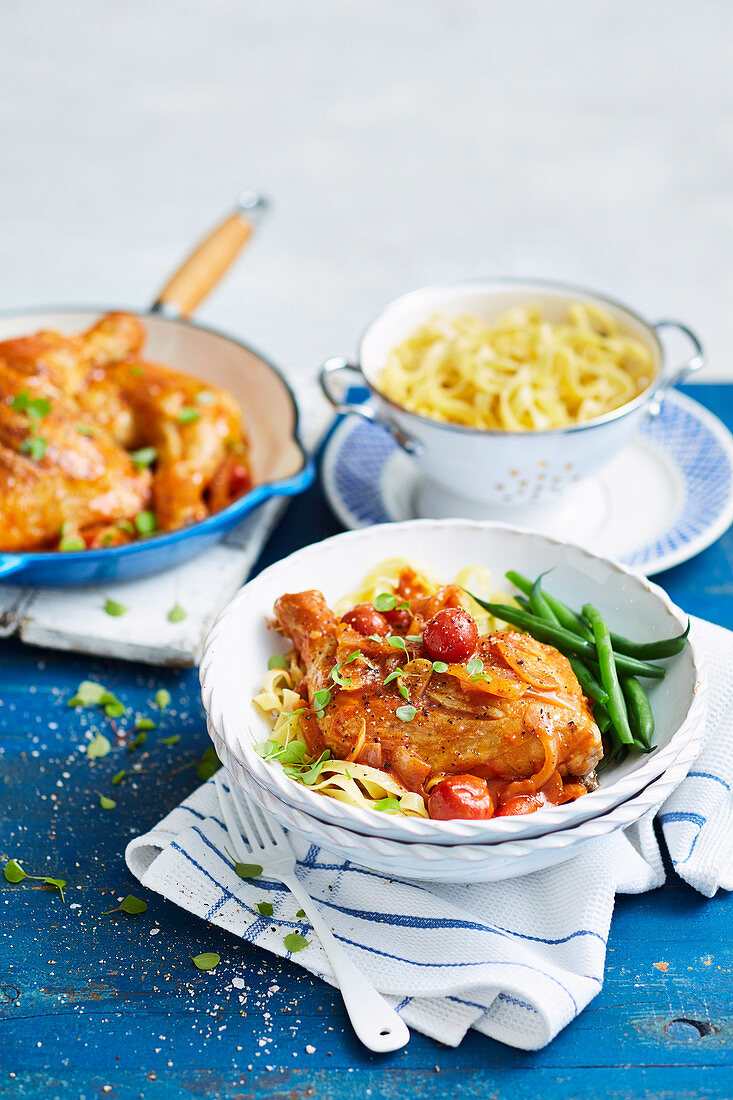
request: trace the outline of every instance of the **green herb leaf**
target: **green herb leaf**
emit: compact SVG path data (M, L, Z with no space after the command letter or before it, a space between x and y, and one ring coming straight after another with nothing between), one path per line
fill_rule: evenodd
M89 426L82 424L76 425L76 432L83 436L88 436L88 437L93 435L93 431Z
M126 769L122 769L113 776L111 781L113 786L119 785L125 777L127 773Z
M374 606L376 610L381 612L391 610L395 608L397 604L397 597L393 594L384 592L377 595L374 600Z
M132 523L129 520L121 519L116 522L115 526L120 530L126 533L130 534L134 533L135 529Z
M191 956L192 961L198 970L203 971L213 970L221 961L219 954L214 952L201 953L196 956Z
M66 880L48 877L44 877L42 881L47 885L49 885L59 890L62 902L66 901L65 900L63 891L66 886ZM41 876L33 876L37 878Z
M145 912L148 908L146 902L132 895L127 895L119 906L103 913L102 915L107 915L118 912L123 912L129 915L136 915Z
M401 721L408 722L412 721L415 717L417 712L415 707L410 704L397 707L396 714Z
M145 447L130 453L130 457L135 466L140 470L151 465L156 460L157 454L156 448L152 447Z
M157 728L156 723L149 718L144 716L138 716L135 726L135 730L153 730Z
M111 744L107 737L97 731L92 740L88 745L86 751L86 755L91 759L97 759L105 756L111 751Z
M448 666L446 662L440 661L434 661L432 664L432 668L434 672L439 673L443 673L447 671Z
M259 912L262 916L272 916L274 911L272 904L267 902L259 902L256 907Z
M177 744L180 740L180 735L172 735L167 737L161 738L160 743L164 745L171 746Z
M317 717L322 718L326 707L331 701L332 695L329 689L321 689L314 694L313 701Z
M234 866L235 872L240 879L248 879L260 876L263 871L262 865L245 863L235 862Z
M104 606L104 611L109 615L113 617L120 617L129 611L128 607L112 599L106 599Z
M100 793L99 796L100 804L101 808L109 810L116 808L116 801Z
M284 938L284 944L287 950L292 953L298 952L308 946L309 941L299 933L289 933Z
M40 461L44 456L46 452L47 446L46 440L37 436L28 436L21 444L20 449L22 453L29 454L34 461Z
M403 602L397 604L397 610L410 610L410 604L408 600L404 600Z
M407 688L405 684L400 680L397 685L400 696L407 701L409 701L409 693Z
M472 677L483 670L483 661L479 658L471 658L466 664L466 672Z
M306 916L305 910L301 908L296 913L296 917L300 919L305 918Z
M404 640L414 643L422 643L422 635L406 635Z
M199 762L197 768L197 776L201 781L205 781L211 778L219 769L221 765L213 746L209 746L205 751L202 758Z
M264 741L253 745L254 751L264 759L268 759L274 756L282 747L276 742L272 740Z
M24 412L33 419L40 419L50 413L51 409L51 404L48 399L41 397L31 399L27 391L23 391L14 397L10 404L15 411Z
M185 620L187 617L187 613L180 603L176 602L167 615L167 620L172 623L176 623Z
M316 761L308 767L306 771L302 772L299 777L301 782L306 785L311 785L315 784L319 777L324 765L331 759L331 755L330 750L326 749Z
M126 712L124 705L117 700L115 700L105 705L105 713L107 717L114 718L123 716Z
M369 639L378 643L385 643L385 638L380 635L376 633L368 636Z
M211 405L216 399L215 394L210 391L204 390L198 393L195 398L196 403L203 405Z
M59 543L59 550L63 552L72 552L86 550L86 543L78 536L63 536Z
M159 689L156 694L155 698L155 702L161 711L163 711L171 704L171 694L165 689Z
M280 654L273 654L269 659L267 665L268 670L281 669L286 669L288 666L288 662L284 655Z
M392 813L396 813L400 811L400 803L398 799L394 797L386 797L377 801L373 805L373 809L383 812Z
M303 763L307 750L305 744L299 741L292 741L287 745L277 754L278 758L283 765L293 765Z
M396 679L402 676L404 670L398 669L391 673L386 676L383 681L383 685L387 685Z
M146 742L147 738L147 733L142 729L127 745L128 751L134 751Z
M406 644L404 639L401 636L389 634L386 638L387 643L393 647L400 649L406 652Z
M29 876L26 873L20 866L15 859L10 859L6 864L4 870L4 876L7 881L11 883L18 883Z
M342 662L337 662L329 674L330 678L339 686L346 688L350 688L354 680L350 677L344 677L342 674Z
M178 421L185 424L194 422L198 420L200 416L199 411L192 407L188 406L182 406L178 412L177 417Z
M157 521L155 516L150 510L143 510L134 517L134 522L137 532L142 536L150 535L157 527Z
M94 706L100 704L107 691L102 685L92 681L82 681L79 685L74 696L68 702L68 706L78 707L85 706Z

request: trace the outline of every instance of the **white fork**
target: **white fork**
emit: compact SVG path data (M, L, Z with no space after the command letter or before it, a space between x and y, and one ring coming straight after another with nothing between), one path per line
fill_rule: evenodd
M241 862L254 862L263 867L263 872L282 882L303 906L330 962L354 1031L364 1045L375 1052L396 1051L409 1041L410 1033L405 1023L364 976L336 940L314 901L302 886L295 873L295 856L287 837L279 823L271 817L266 818L260 808L239 789L229 775L230 796L226 794L221 776L223 768L215 774L215 783L220 807L236 859Z

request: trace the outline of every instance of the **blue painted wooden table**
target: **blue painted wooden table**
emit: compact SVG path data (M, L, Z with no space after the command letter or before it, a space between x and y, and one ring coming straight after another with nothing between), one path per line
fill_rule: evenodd
M207 745L195 674L43 651L4 641L0 646L0 856L19 858L27 871L67 879L65 899L40 883L3 884L0 896L0 1096L84 1098L191 1097L258 1098L431 1098L666 1097L727 1098L733 1097L733 896L704 900L671 873L666 887L641 897L619 897L610 936L605 987L588 1009L545 1050L523 1053L471 1033L456 1051L414 1034L408 1048L391 1056L368 1055L353 1038L338 995L297 968L236 940L141 889L124 867L123 850L130 837L149 828L197 785L196 764ZM733 628L733 530L699 557L657 578L677 602L690 611ZM117 745L104 759L89 761L84 730L95 719L66 705L77 684L88 677L106 684L134 713L153 716L159 725L134 755ZM318 489L294 502L258 568L298 547L339 530ZM702 386L687 390L733 425L733 386ZM140 916L101 915L129 891L147 899L148 911ZM215 950L223 960L214 972L198 973L189 956ZM152 703L158 688L170 690L172 704L161 718ZM142 770L113 787L113 774L135 766ZM115 796L116 810L101 809L98 792ZM111 722L100 720L114 742Z

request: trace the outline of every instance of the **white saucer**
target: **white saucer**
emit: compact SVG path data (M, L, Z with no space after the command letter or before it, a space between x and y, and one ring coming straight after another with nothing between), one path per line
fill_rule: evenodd
M519 514L513 510L490 514L475 502L442 493L422 481L413 463L383 428L356 417L348 417L336 428L325 450L321 473L324 490L332 509L347 529L406 519L454 517L496 519L532 528L544 534L574 540L592 551L616 558L647 575L663 571L696 555L723 534L733 521L733 436L717 417L687 396L674 391L666 396L660 416L647 422L637 435L600 474L585 480L570 493L549 505Z

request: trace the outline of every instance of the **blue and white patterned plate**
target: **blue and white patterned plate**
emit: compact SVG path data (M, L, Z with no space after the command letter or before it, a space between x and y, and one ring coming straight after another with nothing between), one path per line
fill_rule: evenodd
M542 533L570 539L647 574L658 573L694 556L721 536L733 521L733 436L715 416L686 395L673 391L666 397L660 416L647 422L632 442L598 475L587 479L550 509L533 514L531 526ZM355 417L348 417L337 427L326 448L322 468L323 487L332 509L347 528L354 528L417 517L420 481L417 469L383 428Z

